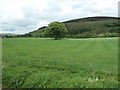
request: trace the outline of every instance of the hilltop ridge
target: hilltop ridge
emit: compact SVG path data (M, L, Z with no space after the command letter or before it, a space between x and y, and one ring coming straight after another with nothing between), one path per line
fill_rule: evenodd
M83 37L99 37L114 36L112 37L117 36L118 30L118 28L120 25L118 22L118 19L120 18L116 17L112 17L102 16L98 16L96 17L90 17L75 19L62 22L66 25L66 26L69 32L67 33L66 37L80 38ZM37 28L39 29L32 32L25 34L26 36L29 35L27 36L38 37L44 37L44 29L47 27L45 26L39 28Z

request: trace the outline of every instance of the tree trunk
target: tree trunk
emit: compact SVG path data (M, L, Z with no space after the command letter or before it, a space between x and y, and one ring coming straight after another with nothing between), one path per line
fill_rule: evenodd
M56 41L58 38L55 38Z

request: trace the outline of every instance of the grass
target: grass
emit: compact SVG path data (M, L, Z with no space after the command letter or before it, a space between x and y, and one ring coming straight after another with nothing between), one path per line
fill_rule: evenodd
M92 39L68 39L58 40L34 38L14 38L12 39L3 39L3 56L2 54L3 61L2 66L3 64L3 70L2 68L3 74L2 78L3 82L3 87L16 88L69 88L117 88L118 86L117 76L118 74L118 38L104 38L100 39L96 38Z
M76 38L93 37L117 37L118 35L118 30L119 26L120 26L117 18L109 17L90 17L88 18L76 19L78 20L74 19L63 23L66 25L66 26L68 30L68 32L66 36L66 37L71 38L71 37ZM39 28L39 29L29 33L31 35L34 37L44 37L44 28L42 27L43 28Z

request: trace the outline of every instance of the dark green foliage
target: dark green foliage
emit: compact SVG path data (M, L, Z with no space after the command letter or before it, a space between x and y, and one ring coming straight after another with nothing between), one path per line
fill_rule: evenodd
M43 30L45 31L44 32L45 36L50 37L56 39L54 40L60 39L65 37L65 32L66 34L67 30L64 24L60 22L51 22L47 28Z
M28 33L29 34L21 35L21 37L32 37L32 34ZM20 36L19 35L19 37L20 37Z
M113 23L118 23L117 19L107 19L109 20L104 20L96 21L98 20L94 21L88 21L80 22L76 22L72 23L74 22L65 23L69 31L69 33L68 31L69 37L75 37L79 38L84 37L84 38L89 37L99 37L100 33L101 35L102 33L105 37L106 35L103 34L111 34L112 35L107 35L110 37L111 36L115 36L116 37L118 32L118 28L119 26Z
M68 31L68 32L65 36L65 37L70 38L81 38L96 37L100 37L102 33L103 38L104 37L106 37L107 35L104 34L109 34L108 36L111 37L111 36L114 37L112 36L117 37L118 35L118 29L120 26L120 24L118 22L118 18L112 17L88 17L90 18L77 19L64 22L63 22L65 25ZM37 30L33 32L30 33L34 36L45 37L47 37L43 35L45 34L43 34L46 27L41 27L43 28L40 28Z

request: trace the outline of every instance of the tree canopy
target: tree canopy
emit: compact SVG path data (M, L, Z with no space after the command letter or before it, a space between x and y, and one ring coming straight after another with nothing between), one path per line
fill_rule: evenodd
M59 22L55 21L57 22L52 22L49 24L48 25L48 26L45 30L45 36L52 38L56 39L54 40L60 39L65 37L65 33L68 32L67 28L66 27L63 23Z

